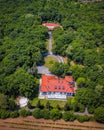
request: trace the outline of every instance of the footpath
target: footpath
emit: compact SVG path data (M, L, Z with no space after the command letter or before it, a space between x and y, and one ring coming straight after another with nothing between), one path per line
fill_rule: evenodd
M44 54L44 57L51 57L49 56L56 58L59 63L64 63L63 58L61 56L53 54L52 49L52 32L50 31L48 32L49 36L49 41L48 46L49 50L48 48L48 53ZM45 65L41 65L37 67L38 71L38 75L39 74L52 75L50 71L48 70L50 69L44 66Z

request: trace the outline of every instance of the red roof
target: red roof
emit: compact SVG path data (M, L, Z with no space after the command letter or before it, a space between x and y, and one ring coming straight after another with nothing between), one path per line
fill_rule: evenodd
M47 30L52 30L57 27L61 27L60 26L59 24L51 23L45 23L41 25L48 27L47 28L49 29Z
M40 89L41 92L63 92L70 93L74 93L74 88L72 84L70 83L73 82L74 82L72 76L67 76L64 78L59 78L55 76L49 76L43 75L42 78L42 83Z

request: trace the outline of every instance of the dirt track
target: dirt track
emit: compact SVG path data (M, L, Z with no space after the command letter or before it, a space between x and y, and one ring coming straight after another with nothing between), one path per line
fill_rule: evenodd
M95 122L89 122L79 123L78 121L70 122L66 122L62 120L55 121L49 120L40 119L36 119L31 116L23 118L21 117L13 119L9 118L10 119L0 120L0 130L104 130L104 124L102 124Z

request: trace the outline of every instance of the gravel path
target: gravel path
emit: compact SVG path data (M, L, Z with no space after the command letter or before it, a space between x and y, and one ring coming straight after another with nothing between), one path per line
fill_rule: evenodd
M64 63L63 58L61 56L53 54L52 49L52 32L50 32L52 31L48 32L49 36L49 52L45 54L44 53L44 57L52 56L53 57L57 59L59 63ZM38 75L39 74L52 75L48 68L42 65L43 66L39 66L37 67L38 71Z
M51 73L47 67L43 66L39 66L37 67L38 71L38 74L42 74L51 75Z
M78 112L74 112L75 115L84 115L91 116L95 116L93 114L89 114L87 108L84 109L86 110L82 113Z

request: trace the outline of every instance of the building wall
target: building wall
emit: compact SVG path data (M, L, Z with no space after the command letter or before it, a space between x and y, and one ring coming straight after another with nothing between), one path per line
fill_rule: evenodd
M46 99L44 98L49 99L61 99L66 100L68 96L73 96L74 94L73 93L69 93L57 92L46 92L48 93L44 92L40 92L39 97L41 99Z

